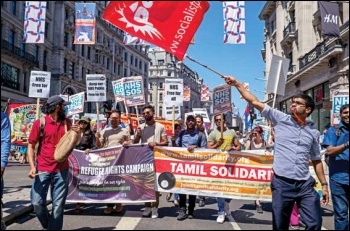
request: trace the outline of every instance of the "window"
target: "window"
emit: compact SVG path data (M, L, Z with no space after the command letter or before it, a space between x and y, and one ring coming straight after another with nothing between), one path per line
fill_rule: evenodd
M172 71L168 71L167 74L168 77L171 77L172 75Z
M149 89L153 89L153 87L152 83L149 83Z
M65 57L64 60L64 65L63 70L64 68L64 73L67 74L67 67L68 61Z
M160 76L163 76L164 74L164 70L160 70L159 73Z
M159 101L162 102L163 100L163 93L160 93L159 96Z
M11 13L16 16L17 2L15 1L11 1Z
M15 43L15 34L14 30L10 30L9 33L9 37L8 41L10 45L14 45Z
M69 17L69 13L68 9L65 9L65 18L67 21Z
M88 57L87 57L90 61L91 57L91 47L88 47Z
M159 66L164 65L164 60L158 60L158 64Z
M121 74L121 66L122 65L118 64L117 73L120 77Z
M85 57L84 56L85 54L85 46L83 45L81 45L81 56Z
M37 44L35 47L35 60L38 61L39 59L39 47Z
M26 43L23 43L22 41L21 46L21 52L23 55L26 50Z
M16 90L20 90L19 75L20 70L17 68L12 66L5 63L1 63L1 86L7 87Z
M23 92L27 92L27 72L24 72L23 75Z
M75 78L75 64L76 63L72 62L72 71L71 72L73 81Z
M139 64L139 69L142 69L142 61L140 59Z
M47 51L44 51L43 58L43 67L44 71L47 71Z
M124 68L124 75L122 76L127 77L127 70L128 69Z
M135 67L139 66L138 65L138 60L139 59L135 58Z
M149 102L153 102L152 94L150 94L149 97ZM152 88L151 87L151 89L152 89Z
M76 49L74 42L74 36L72 36L71 45L73 51L77 50Z
M64 46L67 47L68 45L68 34L66 31L64 34Z
M128 53L125 52L124 55L124 61L127 62L128 57Z
M162 106L160 106L159 109L159 115L158 116L162 117L162 116L163 112L162 114L163 109L162 111Z
M134 59L133 55L131 55L130 64L131 65L133 65L134 61Z
M160 82L159 88L162 89L163 89L163 82Z

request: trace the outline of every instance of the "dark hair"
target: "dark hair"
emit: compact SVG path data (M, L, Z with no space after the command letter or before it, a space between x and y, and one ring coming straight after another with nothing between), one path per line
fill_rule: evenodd
M121 112L118 110L114 109L110 111L110 116L112 113L116 113L120 115L118 116L121 116Z
M306 107L310 107L311 109L310 114L309 112L308 116L314 111L315 107L315 103L314 101L309 95L305 94L299 94L297 95L296 95L292 98L300 98L304 100L305 101L305 105Z
M261 128L263 127L257 126L255 127L254 127L253 131L256 131L260 133L261 134L265 131Z
M202 123L203 121L203 116L198 114L195 116L195 119L200 118Z
M150 109L154 114L155 110L154 107L151 105L146 105L148 106L144 106L142 109L143 112L145 109Z
M55 110L57 105L58 105L60 104L52 105L50 106L49 104L45 104L44 108L43 106L42 108L42 112L45 114L52 114Z
M175 131L179 126L181 129L181 125L179 124L175 124L174 127Z
M225 114L222 114L223 121L227 122L226 121L226 119ZM221 119L221 114L218 114L214 116L214 118L215 120L217 116L220 116Z
M344 106L343 104L340 108L340 115L342 113L344 109L349 108L349 104L345 104Z

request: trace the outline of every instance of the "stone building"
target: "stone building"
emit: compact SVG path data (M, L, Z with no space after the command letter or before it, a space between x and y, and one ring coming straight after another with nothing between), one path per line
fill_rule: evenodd
M5 106L8 99L13 102L35 103L36 99L28 97L30 73L33 70L51 71L51 95L61 94L72 95L86 90L86 74L105 74L107 78L107 99L113 103L114 99L111 82L119 78L140 75L144 77L144 86L148 86L148 69L150 60L147 55L148 46L128 45L123 45L123 31L102 20L102 13L106 6L107 1L96 1L96 43L92 45L74 45L75 1L59 1L47 2L45 29L45 42L41 44L23 44L23 34L25 1L1 1L1 84L1 107ZM95 102L90 102L85 105L85 112L96 112ZM119 105L120 110L124 110L123 105ZM147 87L144 88L148 96ZM133 112L134 108L128 111Z
M315 123L315 127L322 132L324 126L329 126L330 122L331 98L330 98L332 90L344 88L348 89L349 85L349 47L348 43L349 39L349 1L335 1L339 6L340 16L339 20L340 30L340 38L322 36L320 11L318 1L267 1L260 13L259 18L265 21L265 27L264 32L265 36L264 47L262 50L262 55L263 59L266 63L265 76L268 77L272 55L274 54L290 59L290 62L284 96L277 96L275 106L286 113L289 109L292 96L298 93L305 93L310 95L316 101L316 108L310 117ZM265 95L265 102L272 105L273 96Z
M184 118L184 113L192 111L192 108L203 108L204 106L209 109L211 103L203 104L200 100L201 92L200 90L204 80L200 78L196 72L192 70L182 62L172 55L161 48L157 47L153 47L148 50L148 55L151 60L149 68L149 80L148 91L150 92L148 100L155 108L157 116L164 117L164 83L166 78L182 78L184 85L190 86L191 90L191 100L187 102L184 100L183 105L181 112L182 114L182 118Z

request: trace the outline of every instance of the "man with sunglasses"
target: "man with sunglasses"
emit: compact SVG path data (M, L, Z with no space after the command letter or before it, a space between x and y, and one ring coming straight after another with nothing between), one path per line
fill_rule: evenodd
M139 143L141 140L141 143L148 143L149 147L153 149L156 146L168 146L168 141L164 125L159 123L154 120L154 107L150 105L143 107L142 112L143 110L143 116L146 122L142 124L137 128L135 136L134 143ZM156 202L145 202L145 208L142 215L143 217L147 217L158 218L158 210L160 193L155 191L156 195Z
M323 197L321 203L324 206L328 204L329 200L328 184L326 180L320 154L319 141L319 132L308 125L306 119L313 111L315 107L315 103L310 96L303 94L294 96L290 109L291 115L288 115L259 101L257 97L247 90L244 85L231 76L225 76L225 82L229 85L236 87L244 99L255 108L259 110L261 114L274 124L275 134L275 149L273 167L274 175L271 182L272 198L272 212L273 230L288 230L289 226L289 220L295 201L300 209L301 218L306 226L305 230L320 230L322 226L322 222L320 199L314 187L316 183L315 179L311 175L309 169L309 160L311 160L316 174L322 185L322 193Z
M346 104L340 107L340 122L338 125L330 127L327 132L324 138L322 146L327 149L327 154L329 157L329 167L330 187L334 211L334 220L335 230L349 230L349 196L350 192L349 187L349 104Z
M214 116L214 120L217 127L210 133L208 137L207 148L212 149L219 149L222 151L228 151L232 150L239 151L241 150L241 145L239 141L235 131L227 128L226 123L225 115L218 114ZM216 221L219 223L224 223L226 216L230 221L232 218L229 206L231 199L219 197L217 198L218 210L218 216ZM223 122L223 130L221 133L221 125Z

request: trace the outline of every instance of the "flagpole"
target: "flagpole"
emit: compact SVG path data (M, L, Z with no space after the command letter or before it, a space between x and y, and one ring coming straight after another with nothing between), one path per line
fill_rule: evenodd
M187 58L192 61L204 67L220 76L222 77L220 78L224 78L226 77L222 74L214 70L206 65L202 64L190 57L191 56L186 55Z

